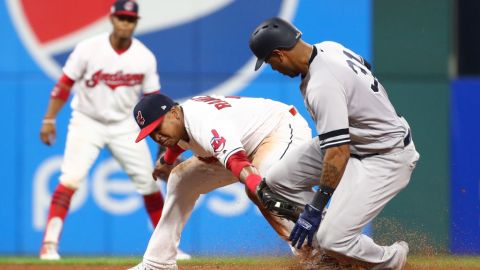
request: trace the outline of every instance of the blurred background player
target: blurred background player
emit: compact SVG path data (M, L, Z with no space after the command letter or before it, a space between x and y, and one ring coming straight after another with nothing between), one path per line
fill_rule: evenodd
M159 92L160 88L155 55L138 40L132 37L138 21L138 5L135 1L118 0L112 5L110 19L113 28L112 32L98 35L79 43L69 57L63 69L63 74L52 91L46 114L43 120L40 135L41 141L48 145L54 145L56 134L55 120L58 113L67 101L74 83L77 90L72 102L72 110L61 171L60 182L53 193L39 259L50 260L59 260L58 247L60 236L73 194L84 180L102 148L107 147L134 183L136 190L143 196L145 207L154 228L157 224L161 216L163 205L163 198L156 183L150 178L153 168L151 155L146 142L134 143L138 128L131 116L131 111L141 95L146 95ZM179 252L179 259L188 259L189 255Z

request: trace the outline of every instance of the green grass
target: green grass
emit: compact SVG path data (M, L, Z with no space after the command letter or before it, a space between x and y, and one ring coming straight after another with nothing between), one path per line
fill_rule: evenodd
M455 267L480 267L480 256L458 256L445 255L441 256L410 256L408 259L408 264L416 266L432 266Z
M141 257L69 257L65 257L60 261L53 262L49 261L41 261L36 257L8 256L0 256L0 265L10 264L29 265L43 265L47 264L68 265L134 265L141 261ZM210 264L229 265L271 265L288 262L289 258L285 257L197 257L187 261L179 261L179 265L206 265ZM453 256L448 255L444 256L411 256L408 261L411 266L426 267L431 266L454 267L471 267L480 268L480 257L468 256Z
M59 261L42 261L37 258L39 257L30 257L16 256L14 257L0 256L0 265L4 264L35 265L49 264L68 265L135 265L141 261L141 257L70 257L68 256L64 257ZM203 265L212 264L235 265L273 265L278 263L287 262L289 258L283 257L194 257L193 259L186 261L179 261L178 265Z

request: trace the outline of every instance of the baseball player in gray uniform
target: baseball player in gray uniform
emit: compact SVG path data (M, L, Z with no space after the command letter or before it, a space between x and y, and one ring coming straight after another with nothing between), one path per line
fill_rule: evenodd
M280 73L292 77L301 76L300 89L307 108L316 125L318 135L308 143L291 151L267 172L266 181L271 190L288 199L296 205L304 208L290 235L291 245L301 248L306 238L308 245L324 250L327 254L339 260L371 269L402 269L406 262L409 249L407 242L399 241L390 246L379 246L361 230L380 213L386 204L408 184L413 170L419 157L412 140L410 128L405 119L397 114L388 97L384 88L372 73L370 64L357 54L337 43L328 41L312 45L303 41L299 30L289 23L279 18L271 18L261 23L252 33L250 39L250 48L257 57L256 70L265 62ZM323 219L321 214L329 200L330 205ZM314 186L320 187L317 191L312 190Z

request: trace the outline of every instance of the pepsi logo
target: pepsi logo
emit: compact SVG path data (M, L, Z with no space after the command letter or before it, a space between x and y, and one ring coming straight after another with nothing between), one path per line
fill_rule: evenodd
M226 95L234 93L243 87L258 74L253 71L255 60L248 47L248 39L251 32L259 23L269 17L278 16L289 20L293 19L297 5L297 0L265 0L259 1L205 0L162 1L154 0L138 0L140 18L135 34L157 57L158 71L161 79L162 91L175 99L184 99L192 96L213 94ZM46 74L55 80L60 76L62 67L76 44L82 40L103 32L111 32L111 26L108 16L113 0L91 0L75 1L53 0L6 0L11 18L25 46L38 64Z

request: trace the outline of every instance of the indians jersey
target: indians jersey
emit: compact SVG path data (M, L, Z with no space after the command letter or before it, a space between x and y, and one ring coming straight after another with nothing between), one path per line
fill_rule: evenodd
M180 141L179 145L183 148L192 150L198 157L216 157L224 166L231 155L239 151L244 150L248 155L252 154L258 145L275 130L280 121L286 114L290 115L289 111L292 107L276 101L259 98L233 97L212 96L197 96L180 105L183 110L185 126L190 140L189 142Z
M395 147L401 144L408 131L408 125L405 120L398 115L389 100L384 88L373 75L364 59L350 50L335 42L323 42L314 45L314 50L307 75L302 80L300 88L305 100L305 104L315 122L322 149L343 144L350 143L350 151L355 154L365 154L381 152Z
M75 95L72 102L72 108L92 118L105 123L114 122L130 118L132 109L137 102L142 92L148 93L160 90L159 79L156 68L156 59L149 49L144 46L141 42L133 37L131 46L125 52L118 54L112 47L109 40L109 34L105 33L91 38L79 43L69 57L63 69L64 74L75 81Z

